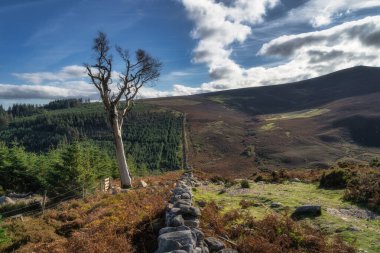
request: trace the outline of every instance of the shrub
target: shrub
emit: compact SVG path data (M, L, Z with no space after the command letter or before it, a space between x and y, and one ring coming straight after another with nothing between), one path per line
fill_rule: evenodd
M250 188L250 185L248 181L246 180L242 180L240 184L241 184L241 188Z
M243 151L241 155L248 157L251 157L255 156L255 147L251 145L249 146Z
M372 167L380 167L380 161L378 157L373 158L369 163L369 166Z
M254 181L257 182L263 181L265 179L260 175L256 177Z
M320 179L320 188L321 188L342 189L346 187L351 177L351 173L345 170L333 170L333 171L327 174L324 173Z
M374 211L380 212L380 174L368 173L363 173L349 183L345 192L344 197L345 200L364 205Z

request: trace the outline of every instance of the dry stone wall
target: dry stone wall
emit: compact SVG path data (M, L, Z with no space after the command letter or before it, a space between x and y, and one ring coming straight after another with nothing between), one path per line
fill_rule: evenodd
M193 176L193 172L187 172L182 175L180 180L176 183L176 187L172 190L173 194L167 207L165 218L166 227L162 228L159 232L158 243L159 247L154 253L233 253L237 253L237 251L231 249L227 249L222 241L212 237L205 238L204 233L199 229L200 222L201 210L197 207L193 205L193 201L192 188L198 184L197 180Z

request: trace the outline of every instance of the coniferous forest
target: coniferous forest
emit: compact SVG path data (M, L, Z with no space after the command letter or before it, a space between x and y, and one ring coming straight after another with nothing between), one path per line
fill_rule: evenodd
M19 192L38 191L48 188L51 195L60 194L68 185L74 188L79 187L84 184L92 185L97 179L110 176L114 177L118 176L111 131L106 122L106 116L100 103L93 103L79 99L56 100L44 106L26 105L14 105L6 110L0 106L0 184L4 190L11 190ZM126 120L123 131L128 164L134 176L145 175L149 173L180 169L182 165L182 144L181 135L183 120L182 114L172 111L154 108L145 104L138 104L130 113Z

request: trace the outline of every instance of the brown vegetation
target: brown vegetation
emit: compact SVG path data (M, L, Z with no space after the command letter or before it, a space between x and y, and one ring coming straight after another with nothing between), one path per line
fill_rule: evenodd
M366 206L372 210L380 213L380 174L379 170L376 174L375 172L369 173L361 173L350 181L347 186L344 197L344 199L356 203Z
M9 244L0 246L0 251L7 252L55 252L60 253L71 252L153 252L156 248L156 238L158 231L163 224L161 219L170 195L170 190L179 176L178 172L144 178L150 187L136 189L116 195L100 194L90 197L85 200L74 200L64 204L57 209L47 211L44 217L26 217L23 222L6 220L4 224L11 239Z
M226 243L230 246L238 249L240 253L296 253L300 252L321 253L352 253L356 252L354 248L346 244L339 238L335 238L331 240L324 236L320 231L305 224L296 223L287 216L274 215L270 215L262 220L255 219L243 210L233 210L223 214L215 203L207 203L207 205L202 212L202 220L201 225L204 232L209 236L215 236L220 238L224 238Z

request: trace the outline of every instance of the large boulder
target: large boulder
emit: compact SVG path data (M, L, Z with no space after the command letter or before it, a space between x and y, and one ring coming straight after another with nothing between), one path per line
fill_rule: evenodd
M167 233L182 231L191 230L189 227L184 226L180 226L178 227L165 227L161 229L160 228L159 235L161 235Z
M180 209L180 211L184 218L186 219L186 217L199 217L201 216L201 212L199 208L198 207L190 206L181 206Z
M298 219L306 217L316 217L321 215L322 213L322 211L321 206L315 205L304 205L306 206L301 206L296 209L291 216L294 219Z
M190 253L195 247L197 239L195 233L194 233L190 230L182 230L180 231L176 231L164 233L160 235L158 239L159 243L159 247L157 251L154 253L162 253L169 252L177 250L183 250Z
M175 216L168 222L170 227L177 227L185 225L184 219L183 219L182 215L177 215Z

